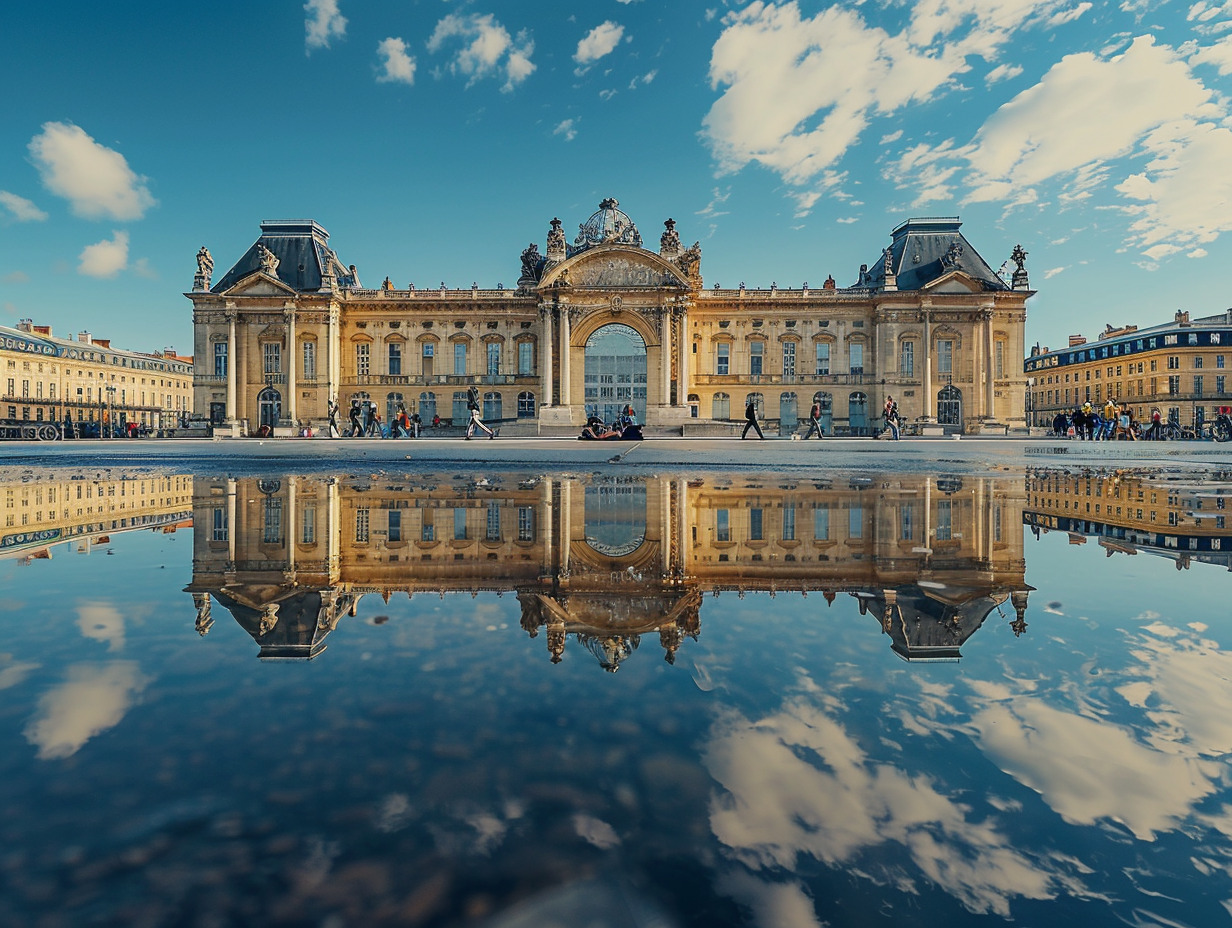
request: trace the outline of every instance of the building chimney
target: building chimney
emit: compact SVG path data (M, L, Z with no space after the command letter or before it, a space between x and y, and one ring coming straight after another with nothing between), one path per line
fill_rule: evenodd
M30 333L32 330L32 320L27 318L28 319L22 319L18 321L17 328L20 331Z
M1070 335L1068 342L1070 348L1085 345L1087 341L1085 337L1081 335Z
M82 331L78 333L77 340L81 343L89 345L93 343L92 341L91 334L87 331Z

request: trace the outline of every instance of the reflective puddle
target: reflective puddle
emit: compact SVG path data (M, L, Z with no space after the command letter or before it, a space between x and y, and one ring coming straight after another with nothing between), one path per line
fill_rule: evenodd
M512 473L239 478L104 472L1 484L0 612L5 637L0 662L0 922L7 924L193 925L778 926L1041 924L1215 925L1232 912L1232 529L1232 482L1189 475L1037 470L986 477L851 473L805 481L761 475L627 476Z

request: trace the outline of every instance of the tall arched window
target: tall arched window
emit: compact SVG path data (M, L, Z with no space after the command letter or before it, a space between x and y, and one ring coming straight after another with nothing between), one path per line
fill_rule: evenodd
M813 402L819 405L820 409L819 425L824 435L832 435L833 398L831 393L825 392L816 392L813 397Z
M765 417L764 404L764 396L760 393L750 393L746 395L745 402L746 409L750 402L755 406L757 418L763 421Z
M869 433L867 402L867 395L862 392L854 392L849 395L849 427L852 435L864 435Z
M464 424L469 420L470 414L467 407L468 401L468 391L454 391L452 398L452 408L451 417L454 425Z
M431 392L422 392L419 398L419 414L424 424L427 425L431 423L433 419L437 414L437 402L435 393Z
M492 391L484 393L483 400L483 416L485 420L492 421L503 419L502 404L502 394L499 392Z
M785 392L780 395L779 407L780 429L780 434L785 435L795 431L798 425L799 418L798 413L798 400L795 392Z
M712 418L720 420L726 420L730 419L730 396L726 393L719 392L715 394L712 401Z

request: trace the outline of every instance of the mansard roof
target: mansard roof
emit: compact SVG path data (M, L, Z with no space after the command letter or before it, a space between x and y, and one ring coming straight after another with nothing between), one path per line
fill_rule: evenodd
M263 270L260 249L262 245L279 260L274 275L285 284L300 292L309 292L321 290L323 277L328 275L334 278L338 287L359 286L351 272L341 264L336 254L328 245L329 233L313 220L268 220L261 223L261 235L228 272L212 288L213 293L224 293L249 275Z
M981 284L986 291L1005 291L1011 289L969 243L960 231L961 223L957 217L910 218L893 230L890 248L892 272L896 275L896 286L899 291L921 290L932 282L954 271L960 271ZM868 273L851 288L885 288L885 260L883 251L868 267Z

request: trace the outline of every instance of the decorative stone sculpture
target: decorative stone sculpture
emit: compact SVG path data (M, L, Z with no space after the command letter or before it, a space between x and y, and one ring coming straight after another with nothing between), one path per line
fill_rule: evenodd
M193 291L208 291L211 286L211 280L214 263L211 255L207 248L203 245L197 253L197 272L194 278Z
M678 259L677 263L690 283L695 286L701 287L700 261L701 257L701 251L700 242L696 242L683 252Z
M257 251L261 266L261 270L271 276L277 277L277 270L280 262L276 255L261 242L257 242Z
M676 229L674 219L669 218L664 222L665 230L661 235L660 250L660 255L666 259L672 260L678 257L682 248L680 236Z
M832 275L828 275L823 285L823 289L828 290L836 290L836 282Z
M565 259L567 246L566 236L562 228L562 223L559 218L551 220L547 241L547 263L557 263Z
M536 243L531 242L521 255L522 272L518 283L533 283L539 279L543 259L538 250Z
M960 242L954 240L940 259L943 268L950 269L957 268L964 250Z
M1025 268L1025 263L1028 253L1022 248L1021 244L1016 244L1011 255L1011 259L1016 263L1016 269L1012 276L1012 289L1017 290L1030 290L1028 274Z

